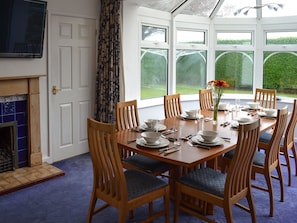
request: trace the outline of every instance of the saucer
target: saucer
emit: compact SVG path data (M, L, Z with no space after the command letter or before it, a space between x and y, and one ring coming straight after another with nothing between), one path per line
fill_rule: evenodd
M202 145L211 146L215 146L222 145L224 143L224 139L220 138L221 137L216 137L214 140L210 141L204 141L204 140L199 134L193 137L192 138L191 140L195 143Z
M147 128L149 127L145 124L142 124L140 127L140 129L145 131L150 130L156 131L156 127L155 129ZM166 130L167 127L164 125L159 123L158 126L158 131L162 131Z
M137 138L136 140L136 144L143 147L150 148L160 148L168 146L170 142L168 142L170 141L164 138L160 138L160 140L158 140L159 142L158 144L150 145L152 144L147 144L145 140L142 138Z
M203 118L203 115L201 115L197 114L196 118L195 116L191 117L193 116L189 116L186 114L181 114L180 117L185 119L194 120Z

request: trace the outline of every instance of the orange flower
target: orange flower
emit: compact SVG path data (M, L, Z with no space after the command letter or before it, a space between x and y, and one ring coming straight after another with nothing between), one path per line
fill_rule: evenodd
M211 85L212 85L217 88L225 87L229 87L230 86L226 81L222 80L211 80L213 81L209 81L208 84Z

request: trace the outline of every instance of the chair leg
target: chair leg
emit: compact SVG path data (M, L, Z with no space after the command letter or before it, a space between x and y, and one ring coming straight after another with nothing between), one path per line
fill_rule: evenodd
M284 186L282 172L280 162L279 164L276 168L277 171L280 184L281 196L281 197L280 201L283 202L284 202Z
M250 188L247 194L247 199L249 206L251 216L252 220L252 223L256 223L256 215L255 211L254 202L251 190L251 188Z
M153 203L151 202L149 202L149 216L152 216L153 214Z
M267 186L269 195L270 207L270 217L273 217L274 215L274 199L273 192L272 181L272 177L270 173L271 172L266 172L268 173L264 173L264 174L266 181Z
M293 158L295 162L295 176L297 176L297 155L295 143L294 143L292 148L290 149L292 149L293 157Z
M120 211L118 219L118 223L125 223L126 221L126 212L124 211Z
M96 203L97 199L96 197L96 193L94 189L93 188L91 198L89 206L87 219L87 223L91 223L92 222L92 218L93 216Z
M231 204L225 204L224 209L225 216L226 220L226 222L231 223L233 223L232 212L232 208Z
M287 166L288 174L288 186L291 186L291 179L292 181L291 172L291 165L290 160L289 153L287 149L285 149L284 154L283 154L285 158L286 162L287 163L283 165L286 166Z

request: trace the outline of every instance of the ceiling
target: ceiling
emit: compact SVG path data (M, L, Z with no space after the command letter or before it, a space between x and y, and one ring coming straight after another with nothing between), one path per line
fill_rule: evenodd
M259 18L264 17L269 17L292 16L297 15L296 7L297 5L297 1L293 0L247 0L243 1L237 0L122 0L139 6L163 11L172 13L174 17L179 14L202 16L211 18L220 17L246 17L250 18L255 17Z

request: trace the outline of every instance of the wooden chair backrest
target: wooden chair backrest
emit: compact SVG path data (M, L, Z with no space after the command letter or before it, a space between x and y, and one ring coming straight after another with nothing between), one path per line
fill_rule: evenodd
M88 118L88 140L91 159L92 160L94 179L94 186L96 190L97 197L104 198L105 203L113 204L117 203L121 201L126 202L128 198L127 199L127 194L126 179L124 175L122 163L119 155L119 151L117 145L116 132L116 128L114 124L111 124L99 122L91 118Z
M213 105L212 89L200 89L199 92L199 99L200 109L203 110L211 109Z
M275 109L276 107L276 93L277 93L275 89L266 89L256 88L256 90L254 98L254 102L259 102L261 107L266 108L271 108Z
M283 108L278 110L277 113L277 119L272 136L270 140L266 150L265 149L266 154L265 159L265 166L267 167L275 164L276 161L277 163L279 159L280 145L281 139L284 133L285 129L287 125L288 113L288 108L287 106Z
M140 125L138 113L137 100L130 100L132 101L118 102L117 101L116 108L116 116L117 130L119 131L132 128L137 127Z
M238 134L237 146L235 152L228 169L226 181L225 185L224 198L227 198L231 200L236 196L240 197L239 194L243 193L243 195L247 192L246 188L250 187L251 175L251 171L252 167L253 159L257 146L259 138L259 134L260 120L251 123L239 125Z
M286 129L284 139L284 145L288 148L292 148L295 142L294 137L295 139L295 129L297 121L297 99L294 99L292 114Z
M178 116L182 114L182 110L180 98L180 94L172 94L170 95L165 95L164 98L164 110L165 118L168 118Z

